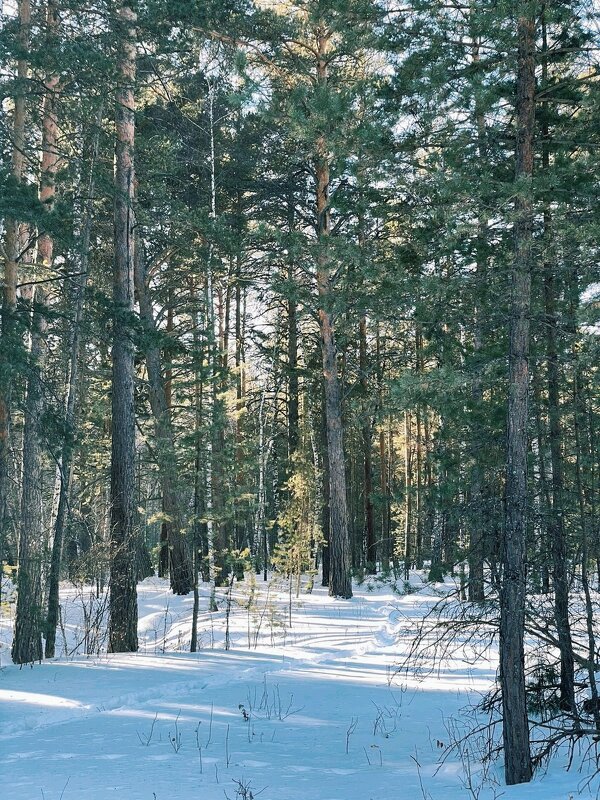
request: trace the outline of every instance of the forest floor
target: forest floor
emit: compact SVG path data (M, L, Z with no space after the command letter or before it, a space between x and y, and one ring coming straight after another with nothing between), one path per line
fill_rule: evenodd
M139 586L140 653L124 655L82 655L83 649L101 649L105 630L102 605L91 591L65 587L61 596L63 626L59 638L61 658L20 669L10 663L10 615L5 609L0 628L0 761L2 796L8 800L224 800L451 800L460 799L554 800L596 796L597 784L585 785L590 766L575 760L569 772L559 757L528 786L503 787L501 762L483 767L475 746L451 748L452 742L472 722L473 708L495 679L496 663L493 649L475 662L466 649L451 655L429 674L398 672L399 663L410 647L415 627L439 598L439 591L421 585L415 573L415 591L401 596L382 583L356 585L352 601L331 600L321 586L291 599L283 584L235 584L229 618L230 649L225 650L227 616L225 591L220 589L220 611L208 615L206 588L201 589L200 651L188 653L193 597L173 597L164 581L149 578Z

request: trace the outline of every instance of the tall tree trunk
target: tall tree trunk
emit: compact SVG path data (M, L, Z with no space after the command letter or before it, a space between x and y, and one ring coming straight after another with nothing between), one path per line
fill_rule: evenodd
M10 523L11 443L10 438L12 380L20 346L20 335L16 325L17 283L20 236L20 221L9 216L5 220L5 237L4 248L5 254L2 298L0 364L0 574L7 549L8 531ZM19 26L19 43L21 54L17 62L12 131L12 177L16 185L22 184L25 163L26 87L29 68L27 54L29 47L29 35L31 20L30 0L21 0L18 4Z
M245 483L244 468L243 434L241 420L245 405L243 391L242 360L243 338L242 312L244 292L242 282L242 254L240 243L236 258L235 295L235 351L234 355L235 363L236 405L235 426L235 451L236 473L236 485L238 493L242 491ZM235 548L241 551L250 544L246 536L245 520L242 505L238 502L235 509ZM241 208L240 194L238 191L238 208ZM241 220L242 214L240 209L239 214ZM240 239L242 234L240 230Z
M362 314L359 323L359 370L363 400L361 431L363 455L364 513L364 532L366 563L366 570L368 574L376 574L377 568L377 557L373 497L372 437L372 427L368 408L370 393L368 366L367 337L367 319L366 314Z
M423 444L422 421L422 412L420 408L416 408L415 417L416 428L415 432L416 438L416 482L415 505L415 519L416 529L414 559L415 568L419 570L423 569L423 538L424 518L423 509L424 505L423 500Z
M348 527L348 519L341 407L341 395L337 372L336 351L331 315L322 307L319 312L322 340L326 409L327 445L329 468L330 540L330 595L348 598L352 596L350 572L350 543ZM328 278L321 273L320 288L321 299L325 298L329 293L327 286Z
M380 548L381 568L383 572L387 572L390 567L390 559L393 554L390 533L389 516L388 512L389 508L388 482L387 477L388 470L386 454L385 433L383 422L379 434L379 485L381 496L381 541Z
M330 177L328 145L324 134L317 138L315 160L317 228L318 243L317 258L317 283L319 299L318 314L321 338L329 470L330 532L329 552L330 556L330 576L329 591L332 596L347 598L352 597L351 572L351 557L346 489L346 481L343 439L342 404L333 321L333 290L331 285L330 260L328 241L330 234L329 183ZM327 45L330 37L320 28L318 34L317 82L321 87L326 86L328 77Z
M289 295L287 300L288 378L288 456L290 460L290 475L291 473L291 460L299 444L299 391L298 368L298 321L297 316L298 306L295 294L295 280L293 256L289 258L288 273ZM288 199L288 233L293 234L295 222L295 200L290 178L290 187Z
M265 406L266 397L264 389L261 394L258 419L259 437L258 455L259 461L259 470L258 491L254 530L254 545L253 549L257 560L257 564L262 563L263 580L268 581L269 558L268 535L266 523L267 497L267 469L271 446L271 438L267 442L266 433Z
M30 360L24 420L22 492L17 584L17 600L12 655L13 662L19 665L42 659L42 636L43 620L41 575L43 551L42 516L42 475L41 420L43 409L42 376L44 355L44 337L46 325L44 314L45 306L43 291L39 288L31 293L32 309Z
M392 515L392 499L395 475L396 475L396 456L394 444L394 432L392 426L392 420L388 416L387 425L387 443L386 448L387 452L386 467L386 509L385 513L386 517L386 535L389 546L389 550L393 565L394 575L398 575L399 565L397 554L396 538Z
M207 276L205 294L207 313L207 380L208 394L206 408L207 434L206 441L206 477L204 498L206 515L208 569L210 588L209 611L213 612L218 610L216 601L217 569L216 551L217 547L217 538L215 534L214 505L215 468L214 451L214 440L215 408L217 388L216 366L217 352L215 337L214 301L213 296L212 273L212 267L209 263Z
M209 581L208 566L208 553L207 538L203 533L207 529L201 519L204 515L204 490L205 482L203 470L204 454L202 433L203 411L203 381L202 377L203 361L203 350L200 331L200 312L197 307L197 296L194 283L194 278L190 275L189 282L193 307L192 318L193 351L195 360L194 369L194 439L195 450L194 467L194 495L193 548L193 595L192 626L190 652L196 652L198 645L198 623L200 600L198 581L200 573L204 581Z
M379 323L376 323L376 346L378 413L380 418L379 443L379 489L381 497L381 521L380 550L381 568L384 573L389 570L392 553L388 510L389 506L389 498L387 474L387 465L383 411L384 401L383 392L384 370L384 351Z
M218 343L216 332L213 262L213 245L211 241L209 249L205 288L206 322L207 383L208 393L206 412L207 428L206 459L205 507L207 519L207 540L209 583L210 583L209 611L214 612L218 610L216 599L216 586L225 580L226 574L218 560L218 556L224 557L223 543L219 541L219 525L215 523L215 484L218 484L218 465L215 456L215 445L218 441L214 426L222 424L217 415L219 410L217 400L219 388L218 361ZM210 217L213 223L216 219L216 166L214 104L215 83L208 81L209 132L210 140Z
M516 187L514 237L514 255L510 320L509 383L507 433L506 498L504 538L502 556L502 581L500 595L500 676L502 688L503 734L506 783L511 785L530 781L532 776L525 684L524 651L524 635L526 588L527 478L529 351L529 319L530 313L533 222L532 190L535 101L535 17L528 2L517 21L518 50L516 100Z
M422 407L417 406L415 413L416 456L415 460L416 474L415 515L415 522L416 532L415 539L414 560L415 568L420 571L423 567L423 460ZM417 375L421 374L424 370L423 359L423 336L420 326L417 324L415 332L415 367Z
M121 3L117 9L119 52L115 115L116 137L115 160L114 253L113 301L114 307L112 363L111 542L111 570L108 635L110 652L129 652L137 650L137 605L134 523L135 467L134 355L131 319L134 309L134 216L133 209L135 174L134 169L136 49L136 15L130 6Z
M43 626L42 597L42 558L44 548L42 514L42 474L41 419L43 412L43 376L45 357L45 294L41 285L32 294L31 360L28 378L23 441L23 461L21 523L19 546L18 596L13 647L13 662L20 663L41 658L41 634ZM58 76L52 75L45 84L42 125L42 152L40 172L39 199L47 213L53 208L56 189L55 183L58 166L56 103L58 89ZM38 241L38 261L42 272L51 267L53 259L53 238L43 229ZM58 19L55 4L49 0L46 9L46 37L51 47L55 38Z

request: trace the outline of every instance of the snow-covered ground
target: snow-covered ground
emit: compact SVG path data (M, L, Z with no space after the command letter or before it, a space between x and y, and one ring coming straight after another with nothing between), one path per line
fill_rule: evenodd
M103 650L102 609L91 590L64 589L61 597L63 626L57 641L63 655L55 660L20 669L10 663L10 617L5 606L0 633L0 740L1 797L11 800L193 800L301 800L447 800L507 797L516 800L566 800L577 797L591 768L565 770L558 761L527 786L503 787L501 762L483 771L476 756L450 749L451 735L467 723L467 711L489 687L495 676L494 652L488 661L454 658L423 679L396 671L396 665L409 648L415 625L439 598L429 589L400 596L384 585L356 586L352 601L331 600L321 586L291 602L284 585L236 585L229 621L231 649L224 650L226 619L224 594L218 614L200 614L200 651L189 654L192 597L173 597L163 581L149 578L139 586L141 652L129 655L83 654ZM585 786L583 796L595 796L597 785ZM207 607L207 596L202 592L202 609Z

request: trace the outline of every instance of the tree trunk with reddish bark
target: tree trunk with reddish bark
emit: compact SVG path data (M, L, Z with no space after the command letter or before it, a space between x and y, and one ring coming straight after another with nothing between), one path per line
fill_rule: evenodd
M2 345L0 349L0 572L5 555L10 521L11 445L11 402L13 375L20 341L16 320L18 265L20 246L20 221L8 215L5 220L3 291L1 301L1 333ZM20 57L17 62L12 129L12 178L17 185L23 181L25 161L25 135L26 111L25 94L29 68L27 53L29 46L29 32L31 21L31 0L20 0L18 5Z
M341 391L338 373L333 310L334 291L331 284L329 244L330 228L329 186L330 176L328 147L325 135L320 135L316 143L315 162L317 229L317 284L319 299L318 315L321 338L329 475L330 533L329 550L329 565L330 573L329 590L331 595L346 598L352 597L351 574L351 556L349 535L343 436ZM324 31L318 31L317 83L324 87L327 83L327 48L329 37Z

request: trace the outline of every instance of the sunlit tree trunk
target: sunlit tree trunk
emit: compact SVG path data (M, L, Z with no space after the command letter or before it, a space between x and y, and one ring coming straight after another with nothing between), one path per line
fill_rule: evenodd
M330 172L328 146L325 136L321 135L316 142L315 169L318 249L317 254L317 283L319 299L318 314L321 338L323 371L325 392L325 407L329 469L330 536L329 549L330 580L329 585L330 595L346 598L352 597L351 574L351 558L346 490L346 480L343 441L342 403L333 320L333 305L334 295L331 282L328 241L330 234L330 217L329 194ZM317 71L317 84L325 88L328 78L327 51L330 34L320 29L317 33L318 48Z

